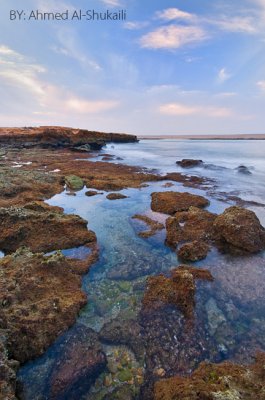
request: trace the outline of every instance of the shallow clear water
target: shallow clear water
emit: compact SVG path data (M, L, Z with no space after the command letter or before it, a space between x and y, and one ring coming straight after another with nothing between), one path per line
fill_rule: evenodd
M99 333L104 324L114 319L127 321L133 319L142 325L146 339L146 361L135 357L129 344L119 342L119 337L114 345L104 345L108 360L119 365L125 354L130 361L122 367L124 372L131 372L132 378L129 383L137 394L141 381L132 371L144 372L144 368L163 368L169 375L176 372L189 373L204 359L219 361L224 359L247 360L259 348L265 349L264 339L265 333L265 271L264 254L241 257L220 254L214 248L205 260L195 264L199 267L208 268L214 276L214 282L197 282L193 327L184 335L183 316L170 308L161 315L156 314L149 320L139 315L146 277L162 272L166 274L179 263L175 252L164 245L165 230L148 239L142 239L136 234L145 227L141 222L130 218L135 214L144 214L163 222L166 216L150 211L150 196L152 192L168 190L187 191L208 197L210 201L209 211L221 212L230 205L218 200L201 190L186 188L176 182L170 190L163 187L164 181L138 189L121 190L128 198L115 201L106 200L106 193L92 197L85 196L86 188L72 196L62 193L49 200L49 204L62 206L66 213L75 213L88 220L88 227L96 232L100 248L100 258L83 280L83 288L88 294L88 304L82 311L75 326L67 333L61 336L42 357L20 368L19 377L24 386L23 400L42 400L51 398L52 383L56 368L62 359L61 349L67 345L70 336L75 333L78 326L86 326ZM197 168L186 171L191 174L213 177L217 180L218 191L236 191L238 196L261 202L265 197L264 187L265 167L264 163L265 141L232 142L218 141L166 141L143 141L138 144L108 145L104 152L124 159L122 163L158 169L162 173L182 170L175 165L176 160L184 158L200 158L207 164L213 164L223 168L213 169ZM90 389L79 395L78 399L96 400L103 399L106 394L124 385L118 373L111 376L111 386L108 382L110 372L105 370ZM251 167L252 174L242 176L233 169L241 164ZM252 207L258 214L265 226L264 207ZM62 400L69 397L54 397Z

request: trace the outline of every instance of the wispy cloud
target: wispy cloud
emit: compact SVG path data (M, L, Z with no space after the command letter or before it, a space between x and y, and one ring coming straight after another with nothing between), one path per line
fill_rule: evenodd
M227 68L221 68L218 73L217 79L218 83L223 83L229 79L230 79L232 75L225 69Z
M101 0L103 4L104 3L106 6L111 7L121 7L122 5L120 1L121 0Z
M212 117L216 117L220 118L229 117L234 113L229 108L223 107L196 106L191 106L180 103L169 103L160 106L159 109L160 113L165 115L172 116L187 116L196 115Z
M184 26L171 25L159 28L143 36L140 40L141 47L145 48L156 49L176 49L188 44L196 43L201 42L207 39L207 34L202 28L193 26Z
M148 26L149 24L149 22L147 21L130 21L123 24L124 28L130 30L137 30L142 29Z
M261 90L265 92L265 80L260 80L262 81L258 81L257 84L257 85L260 89Z
M181 10L177 8L169 8L161 11L158 11L156 14L156 18L166 21L180 20L189 21L193 21L197 18L196 17L195 15Z

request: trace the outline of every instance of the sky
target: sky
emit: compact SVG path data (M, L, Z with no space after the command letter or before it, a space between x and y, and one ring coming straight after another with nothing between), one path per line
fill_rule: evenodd
M265 0L71 0L0 0L0 126L26 126L55 125L109 132L122 132L143 135L205 134L249 134L265 133ZM31 11L50 12L64 12L68 9L70 17L78 9L100 12L126 10L127 21L59 21L9 20L10 10L24 10L27 17Z

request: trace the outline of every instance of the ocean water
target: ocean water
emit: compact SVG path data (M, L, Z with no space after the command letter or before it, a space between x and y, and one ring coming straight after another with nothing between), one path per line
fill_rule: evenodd
M128 198L115 201L106 200L106 193L92 197L85 196L86 188L71 197L65 191L49 200L49 204L62 206L66 213L75 213L88 220L88 227L96 232L100 249L100 258L83 280L83 288L88 296L88 304L79 315L76 325L54 343L42 357L26 364L19 370L19 379L23 387L21 398L26 400L71 399L89 400L116 399L115 391L126 388L133 398L137 398L145 373L163 368L167 377L175 373L188 374L203 360L207 359L216 362L228 359L245 362L250 361L256 350L265 348L265 308L264 304L265 288L265 256L263 252L256 255L235 256L220 253L213 247L205 260L195 263L196 267L209 269L214 278L213 282L196 282L196 293L194 304L194 322L187 332L183 315L171 307L146 318L141 312L141 303L147 277L161 273L167 274L180 263L174 250L164 245L165 229L148 239L140 238L137 233L145 228L144 224L131 218L136 214L143 214L165 223L166 215L152 212L150 208L150 196L152 192L171 190L200 194L210 199L209 211L220 213L234 203L222 193L226 193L261 204L249 205L257 214L265 226L265 215L263 203L265 198L264 180L265 176L265 141L212 141L146 140L135 144L108 144L95 160L100 160L105 153L114 155L115 162L155 169L158 173L183 172L191 175L206 176L215 180L214 187L208 190L185 188L180 184L173 182L174 186L168 190L163 186L165 182L155 182L139 189L127 189L122 191ZM71 335L78 341L79 326L90 328L99 333L105 325L114 320L124 326L132 320L141 326L145 352L144 357L138 357L128 338L128 343L118 335L112 344L101 341L109 363L116 365L113 374L107 367L88 390L85 380L78 381L78 391L74 394L54 397L54 383L58 366L64 363L65 349ZM202 159L205 163L200 167L184 170L176 165L176 161L184 158ZM240 164L249 168L250 174L241 174L236 169ZM125 381L121 378L120 371L131 377ZM79 251L74 249L68 255L73 256Z

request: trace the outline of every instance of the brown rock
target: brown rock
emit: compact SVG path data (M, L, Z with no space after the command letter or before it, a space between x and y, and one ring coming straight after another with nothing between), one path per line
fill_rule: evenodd
M190 159L183 159L180 161L178 161L175 163L183 168L189 168L197 166L203 164L203 162L202 160Z
M180 266L180 268L173 269L169 278L163 275L153 276L148 278L146 288L142 302L144 311L154 310L162 307L167 304L175 305L187 318L191 318L193 315L193 311L195 303L194 299L195 293L195 279L202 279L211 280L213 279L209 271L201 270L185 266Z
M95 191L91 191L93 190L85 192L85 195L89 197L96 196L94 195L102 194L102 193Z
M178 249L177 253L178 257L186 261L197 261L206 258L210 247L209 246L208 244L202 241L192 241L194 242L187 243L183 245Z
M76 215L69 215L63 214L62 209L50 206L42 202L34 202L21 207L0 208L0 221L1 225L0 240L0 249L5 252L10 253L22 246L26 246L35 252L47 252L55 250L76 247L89 243L96 242L96 237L93 231L87 231L87 221Z
M16 390L16 370L18 369L19 363L14 360L8 360L8 353L4 342L5 342L4 338L0 337L0 400L16 400L15 394Z
M178 211L186 211L192 206L202 208L209 205L209 201L205 198L201 196L195 195L188 193L184 193L169 191L171 192L155 192L151 194L152 198L151 207L153 211L161 212L167 214L173 215Z
M256 400L265 400L265 353L261 353L257 355L255 363L249 366L238 365L231 362L224 362L220 364L214 364L206 362L202 362L197 370L189 377L176 376L168 379L161 380L155 383L154 388L154 400L200 400L204 399L210 400L225 399Z
M220 215L216 219L214 223L214 229L216 238L229 244L249 252L256 252L265 249L265 230L260 223L260 222L254 212L240 207L234 206L227 209Z
M196 207L190 207L188 211L177 212L174 217L169 217L166 222L166 231L167 229L166 243L170 246L175 246L181 242L190 241L201 241L208 242L213 236L213 224L217 216L217 215L205 210L202 210Z
M109 200L113 200L124 199L128 197L129 196L126 196L120 193L111 193L109 194L105 197Z
M10 357L22 362L41 355L59 334L74 324L78 312L86 303L86 296L81 290L81 277L73 272L75 259L69 260L59 253L48 256L41 254L33 254L28 249L24 248L11 255L5 257L0 260L0 268L1 272L0 281L1 290L0 295L0 329L4 329L7 333L7 344Z

